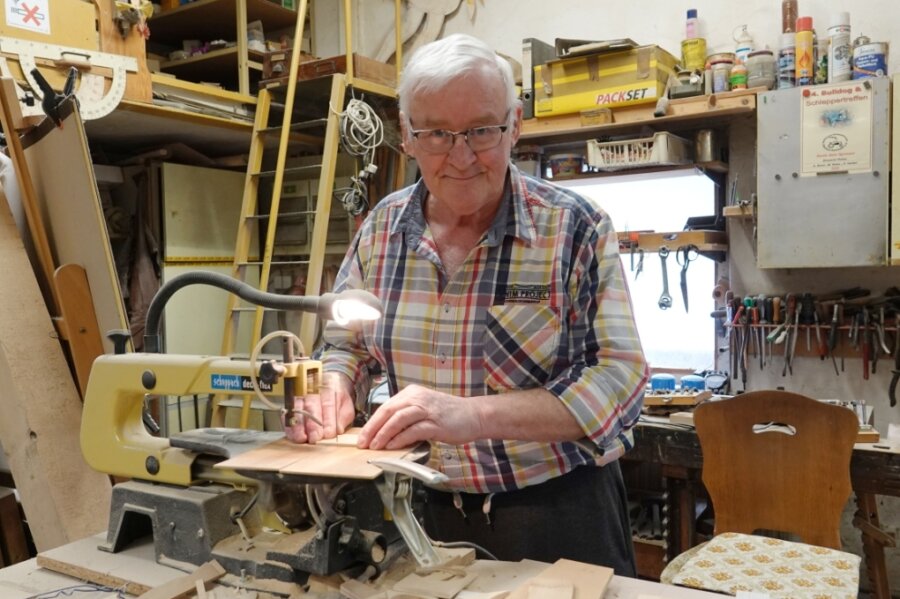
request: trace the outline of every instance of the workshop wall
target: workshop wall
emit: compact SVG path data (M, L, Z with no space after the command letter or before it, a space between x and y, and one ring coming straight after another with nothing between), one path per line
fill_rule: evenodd
M489 41L497 51L521 61L522 38L535 37L552 44L555 38L597 39L630 38L641 44L658 44L678 57L685 27L685 11L696 7L700 21L700 35L707 40L708 53L734 50L733 33L745 24L757 47L778 50L781 27L780 0L745 0L741 3L701 0L674 3L663 0L634 0L630 2L598 2L594 0L569 0L554 4L516 0L473 0L474 12L468 0L443 2L454 10L445 20L441 35L463 31ZM877 295L897 283L898 267L757 270L752 221L729 222L730 248L726 273L736 294L802 292L820 293L861 286ZM780 387L815 397L865 401L874 407L876 428L885 436L889 422L900 423L900 408L888 406L891 360L882 358L876 373L863 380L860 355L850 352L844 361L844 371L836 376L830 359L798 357L793 366L793 376L782 376L780 364L762 370L754 369L748 374L747 390ZM900 3L884 0L855 3L833 0L800 0L798 14L812 16L815 28L823 35L835 12L850 11L852 38L864 34L872 40L900 43ZM353 4L354 51L374 57L387 35L393 35L394 0L367 0ZM754 128L736 126L730 134L730 181L739 172L738 193L744 199L755 191L756 163L756 141ZM343 53L341 2L316 5L315 47L320 56ZM900 502L895 498L879 498L882 524L900 538ZM858 532L850 524L852 512L847 511L843 533L845 547L861 554ZM892 574L891 587L900 589L900 549L888 550L888 570ZM900 68L900 49L889 57L890 73ZM435 14L427 18L444 19L443 15ZM852 201L852 190L848 190L848 201ZM806 345L802 337L797 345Z

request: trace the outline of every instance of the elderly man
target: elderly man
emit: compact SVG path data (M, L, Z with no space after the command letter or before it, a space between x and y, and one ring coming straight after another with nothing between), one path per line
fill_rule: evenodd
M399 448L424 440L432 445L430 465L450 477L445 489L428 489L425 528L436 540L473 542L503 559L571 559L610 566L621 575L634 575L634 560L624 486L617 460L630 446L648 375L619 258L617 239L608 216L576 193L521 174L509 160L520 132L522 112L509 65L480 40L459 33L422 47L410 59L399 88L403 147L418 163L422 180L381 200L364 222L343 263L334 289L365 288L383 300L384 318L353 329L328 324L323 354L327 385L319 405L307 407L323 416L325 428L309 420L294 440L314 442L343 430L354 417L354 400L368 388L369 372L379 369L386 375L392 397L368 420L359 437L360 448Z

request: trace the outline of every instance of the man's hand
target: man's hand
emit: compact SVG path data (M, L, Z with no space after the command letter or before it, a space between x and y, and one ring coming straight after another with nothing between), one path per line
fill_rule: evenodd
M439 392L417 385L412 385L403 389L377 410L361 431L358 440L359 448L382 449L397 449L410 446L420 441L438 441L453 444L466 443L482 437L483 425L479 402Z
M302 414L297 413L297 424L285 427L285 436L294 443L315 443L321 440L335 437L344 432L354 419L353 385L347 377L337 372L325 373L318 394L309 394L306 398L296 398L296 407L303 409L322 422L324 427Z

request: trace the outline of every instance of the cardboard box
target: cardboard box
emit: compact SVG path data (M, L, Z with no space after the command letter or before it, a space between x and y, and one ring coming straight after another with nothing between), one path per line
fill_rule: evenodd
M675 75L677 61L674 56L658 46L650 45L627 50L585 55L551 61L535 68L535 116L539 118L574 113L600 106L613 107L655 102L664 92L669 77Z

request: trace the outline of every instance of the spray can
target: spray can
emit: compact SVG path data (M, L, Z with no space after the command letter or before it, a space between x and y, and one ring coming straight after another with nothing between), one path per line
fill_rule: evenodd
M848 12L840 12L832 15L831 26L827 29L829 44L827 68L828 68L828 83L846 81L851 78L851 48L850 17Z
M747 25L743 25L739 34L732 36L736 43L735 50L735 64L745 64L750 53L754 51L754 44L753 39L747 30Z
M782 33L781 46L778 53L777 66L778 73L777 78L777 89L786 89L795 87L796 68L795 63L795 34L791 32Z
M686 20L685 39L691 39L699 37L699 25L697 9L688 9L686 15Z
M811 85L814 80L814 54L815 50L812 17L801 17L797 19L797 30L795 34L795 82L797 86Z

